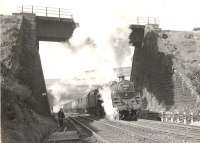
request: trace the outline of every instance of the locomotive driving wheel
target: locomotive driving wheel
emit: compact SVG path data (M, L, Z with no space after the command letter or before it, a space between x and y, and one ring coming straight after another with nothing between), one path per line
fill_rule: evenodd
M131 114L130 114L132 122L133 121L137 121L138 117L137 116L137 111L135 110L131 110Z
M130 118L129 111L125 110L123 110L119 112L120 114L120 118L118 119L123 120L130 120Z

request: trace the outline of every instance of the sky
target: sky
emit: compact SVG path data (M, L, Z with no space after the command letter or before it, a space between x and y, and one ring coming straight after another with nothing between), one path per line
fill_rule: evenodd
M73 36L70 40L70 46L65 42L61 43L51 42L40 42L40 54L45 77L46 78L70 78L79 75L82 71L94 69L108 69L108 67L131 66L131 59L134 49L128 46L128 35L130 31L128 28L129 25L135 23L137 16L145 16L156 17L159 21L160 27L163 29L178 30L191 30L195 27L200 27L200 11L199 7L200 3L199 0L83 0L31 0L0 0L0 14L10 14L17 11L17 6L24 5L28 5L53 7L57 7L71 9L75 21L79 23L80 27L75 30ZM92 41L93 45L87 43L88 38ZM127 47L120 51L121 46ZM120 54L120 52L124 56L119 58ZM122 61L119 65L118 61ZM115 39L112 42L111 39ZM107 71L102 72L106 73Z
M83 0L31 0L33 1L27 0L0 0L1 3L0 8L0 13L3 14L15 12L17 6L24 4L25 5L36 5L41 6L58 7L72 9L75 17L80 21L85 21L86 17L89 18L94 16L109 15L120 18L122 20L131 21L132 17L137 16L148 16L159 17L161 27L166 28L182 30L191 30L195 26L200 26L200 21L199 17L200 15L200 11L199 7L200 3L199 0ZM103 18L105 17L100 17Z

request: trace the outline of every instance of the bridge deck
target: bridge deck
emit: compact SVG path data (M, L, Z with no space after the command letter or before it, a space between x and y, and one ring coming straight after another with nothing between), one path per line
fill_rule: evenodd
M41 41L52 41L56 42L65 41L69 39L72 35L74 30L78 25L79 24L75 23L71 12L69 9L65 9L48 7L42 7L36 6L38 7L32 6L22 6L18 8L19 13L13 13L16 15L23 15L25 19L32 19L30 22L36 21L36 31L37 39Z

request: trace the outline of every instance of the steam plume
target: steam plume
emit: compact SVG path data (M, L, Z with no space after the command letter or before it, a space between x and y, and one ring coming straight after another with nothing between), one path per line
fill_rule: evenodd
M128 35L129 33L128 24L124 24L117 20L111 15L107 13L102 12L103 17L105 21L99 18L98 15L86 13L88 17L84 17L84 20L77 21L80 23L80 27L76 28L71 39L67 42L61 44L58 46L62 47L62 57L60 56L55 57L55 53L52 52L52 57L56 58L51 62L54 62L59 59L60 59L53 68L48 70L44 73L58 69L60 70L51 74L54 76L59 76L57 77L64 80L70 83L64 85L60 82L55 83L48 88L52 89L52 92L55 97L55 105L62 104L79 96L86 95L94 85L104 85L117 78L113 71L114 68L118 67L122 67L129 62L128 64L131 65L131 59L127 60L130 55L130 49L128 43ZM92 76L92 78L87 75L80 75L85 71L89 70L95 70ZM77 87L81 82L87 86L87 88L80 89L80 92ZM104 104L107 104L107 99L105 98ZM52 46L48 46L48 53L49 51ZM78 78L82 78L84 80L78 80ZM92 21L89 24L88 21ZM57 50L60 47L56 47ZM107 108L107 105L103 107ZM76 77L76 79L73 78Z
M100 91L99 91L103 101L102 107L103 105L104 109L104 110L106 114L106 118L111 119L109 120L114 120L117 115L117 111L116 108L113 107L111 96L111 91L109 87L108 86L104 86L101 90L100 88Z

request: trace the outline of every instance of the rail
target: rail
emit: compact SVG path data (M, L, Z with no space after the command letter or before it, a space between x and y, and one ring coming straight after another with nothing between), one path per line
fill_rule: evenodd
M66 18L73 19L73 17L72 13L70 9L57 8L51 7L44 7L40 6L26 5L27 6L21 5L23 6L18 6L17 9L18 12L23 13L29 13L36 14L38 16L53 17L62 18Z
M76 119L70 117L69 119L73 122L71 122L75 127L75 123L79 124L81 126L87 130L92 133L92 135L96 137L99 142L105 143L109 143L109 142L99 135L94 131L90 128L81 122Z
M120 127L109 123L110 122L102 121L97 121L101 124L103 124L112 128L114 128L120 131L122 131L128 135L132 137L136 137L137 136L143 138L144 140L148 140L149 142L160 143L160 140L153 138L151 138L144 134L139 134L135 132L131 132L131 131ZM81 118L92 121L92 122L97 120L87 117L79 116L79 118ZM113 122L117 122L115 121L110 121Z
M165 135L167 135L171 137L171 139L176 139L178 137L182 137L183 140L188 139L192 139L198 142L200 141L199 135L197 131L197 133L193 133L190 131L194 128L189 127L189 126L184 129L185 130L179 129L176 130L175 127L179 127L176 125L176 126L172 124L170 126L174 128L175 129L167 128L162 126L157 124L157 125L152 127L151 125L149 126L147 125L151 122L148 121L144 123L146 124L138 124L138 122L129 122L121 120L116 121L102 120L104 121L100 121L104 124L106 124L110 126L114 126L118 128L119 129L125 130L131 132L133 131L129 130L130 127L133 127L138 130L138 129L142 129L142 131L150 131L152 133L149 137L149 135L145 133L139 134L135 132L134 133L135 135L140 136L144 138L149 139L154 142L172 142L168 140L162 141L161 140L157 138L153 138L152 134L154 133L152 131L159 133L165 133ZM86 117L82 117L80 118L84 118L88 120L94 121L95 119L90 118ZM126 127L124 126L122 127L121 125L126 125ZM126 128L127 126L129 128ZM173 140L172 141L173 143Z

